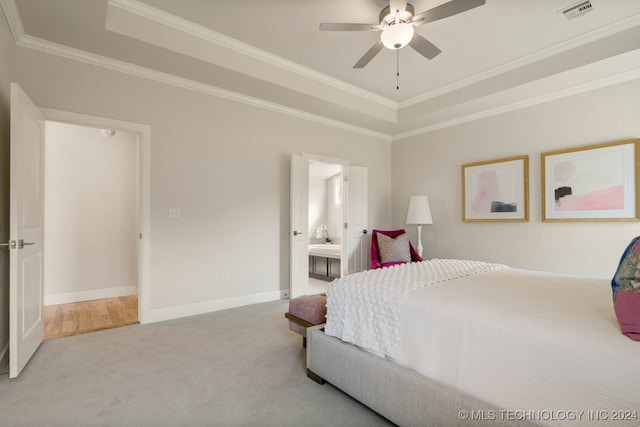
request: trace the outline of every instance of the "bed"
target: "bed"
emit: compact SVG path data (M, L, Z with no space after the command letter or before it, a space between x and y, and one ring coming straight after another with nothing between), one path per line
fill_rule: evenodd
M327 291L327 324L308 330L307 366L310 377L320 381L326 380L399 425L447 425L476 424L483 419L489 425L640 425L640 344L622 335L612 307L611 287L608 281L510 268L499 264L454 260L431 260L360 273L334 281Z

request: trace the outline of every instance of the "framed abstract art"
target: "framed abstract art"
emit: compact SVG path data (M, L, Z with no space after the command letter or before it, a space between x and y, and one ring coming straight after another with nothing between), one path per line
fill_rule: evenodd
M528 156L520 156L496 160L472 163L462 165L462 199L463 221L468 222L518 221L529 221L528 190Z
M634 139L565 150L543 153L541 157L542 175L542 221L638 221L638 211L639 191L637 166L640 154L639 145L640 139Z

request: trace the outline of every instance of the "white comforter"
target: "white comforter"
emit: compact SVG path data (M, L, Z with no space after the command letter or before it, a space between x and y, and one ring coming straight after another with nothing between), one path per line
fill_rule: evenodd
M508 268L498 265L463 266L457 276L449 269L455 263L445 260L436 260L387 269L383 274L372 272L337 281L329 288L326 333L392 358L426 376L452 386L506 410L482 415L499 419L526 419L549 425L640 425L640 344L622 335L613 311L611 289L608 281ZM437 266L448 272L426 273ZM371 295L374 287L381 291L381 295ZM395 281L400 290L389 291Z
M505 269L505 265L474 261L437 259L418 263L402 264L377 270L372 270L348 276L332 282L327 290L327 318L325 333L357 345L375 354L393 359L399 359L399 323L401 304L405 296L412 290L458 278L494 270Z

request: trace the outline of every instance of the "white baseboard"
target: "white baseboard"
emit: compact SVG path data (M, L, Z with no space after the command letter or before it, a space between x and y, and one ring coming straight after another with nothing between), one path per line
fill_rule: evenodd
M9 370L9 342L7 342L0 352L0 374L7 373Z
M44 295L44 306L93 300L97 299L112 298L131 295L137 295L137 286L126 286L124 287L110 288L86 291L73 292Z
M225 299L165 308L159 309L149 309L143 319L141 319L141 323L151 323L207 313L249 305L253 304L273 301L281 299L281 291L272 291L263 293Z

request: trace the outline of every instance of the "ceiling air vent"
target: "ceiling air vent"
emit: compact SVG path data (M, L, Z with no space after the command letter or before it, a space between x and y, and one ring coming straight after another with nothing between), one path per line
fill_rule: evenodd
M572 5L557 12L561 19L565 22L569 20L583 15L587 12L593 10L593 6L589 0L585 0Z

